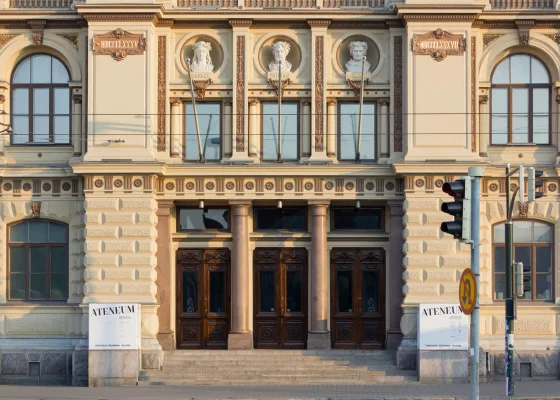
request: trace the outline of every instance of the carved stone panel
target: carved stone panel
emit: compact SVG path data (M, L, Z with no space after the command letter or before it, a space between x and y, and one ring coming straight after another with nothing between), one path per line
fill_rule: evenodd
M134 34L123 30L119 28L111 32L93 36L93 50L96 55L110 55L117 61L121 61L129 55L143 55L146 48L146 40L142 34Z
M447 56L454 55L463 55L466 49L466 39L461 35L452 34L441 29L421 35L414 35L412 42L412 51L417 55L431 55L437 62L444 60Z

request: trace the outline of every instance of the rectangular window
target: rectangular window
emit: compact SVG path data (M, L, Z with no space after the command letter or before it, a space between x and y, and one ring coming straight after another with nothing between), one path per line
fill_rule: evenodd
M362 117L362 127L359 141L358 139L360 108L359 103L354 102L350 103L340 103L339 108L339 125L338 158L341 160L356 160L358 149L360 153L360 160L374 160L376 149L375 141L376 125L376 103L372 102L366 102L363 104ZM358 141L361 143L358 147Z
M205 160L221 160L221 103L197 103L196 107L199 129L199 135L197 135L196 122L193 110L192 103L186 101L185 106L186 113L185 132L186 136L185 143L185 160L196 161L200 160L199 143L199 139L202 154Z
M179 208L178 231L201 230L214 230L225 231L229 230L229 208L207 208L203 209L197 208Z
M255 208L254 210L256 222L256 230L279 230L302 231L307 231L307 208Z
M263 103L262 108L262 159L270 161L282 160L287 161L294 160L298 160L299 156L298 144L299 142L299 104L294 102L282 103L280 131L280 141L281 145L279 147L278 118L278 103Z
M383 228L383 209L377 208L361 208L359 209L347 207L348 208L332 208L332 224L333 230L362 230L381 231Z

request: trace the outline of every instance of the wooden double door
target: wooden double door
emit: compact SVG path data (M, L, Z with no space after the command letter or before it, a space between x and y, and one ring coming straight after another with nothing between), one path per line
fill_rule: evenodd
M296 248L292 249L255 249L254 254L254 340L255 348L273 349L305 349L307 344L307 312L308 308L307 295L308 283L307 253L306 249Z
M177 251L177 305L176 309L177 317L177 349L227 349L227 344L230 327L230 251L226 249L190 249Z
M360 348L365 349L385 349L385 251L381 249L358 249L336 248L331 251L331 339L333 348L344 349Z

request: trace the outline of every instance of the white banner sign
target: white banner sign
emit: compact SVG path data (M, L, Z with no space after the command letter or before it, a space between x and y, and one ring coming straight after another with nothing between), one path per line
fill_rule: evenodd
M138 350L141 348L140 304L89 304L89 350Z
M468 350L468 317L462 313L459 304L421 304L419 307L418 324L418 350Z

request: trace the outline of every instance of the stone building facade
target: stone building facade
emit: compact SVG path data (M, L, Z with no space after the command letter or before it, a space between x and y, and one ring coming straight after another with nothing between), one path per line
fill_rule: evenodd
M88 304L95 303L138 303L142 305L142 367L160 368L164 349L353 348L396 350L400 368L416 369L417 304L456 302L460 274L469 264L469 248L440 233L442 184L465 174L469 166L484 166L482 214L481 339L484 375L503 374L504 321L503 232L505 200L504 164L535 165L545 170L544 197L530 206L516 205L516 258L533 267L533 291L519 302L516 345L519 363L530 363L533 376L558 376L560 322L557 173L559 136L560 29L553 0L436 2L367 0L141 0L118 3L108 0L0 0L0 121L5 129L0 139L0 380L4 383L40 382L82 384L87 381ZM366 56L363 117L358 119L362 57ZM278 119L278 83L282 84L282 112ZM195 95L199 126L195 124L191 94Z

